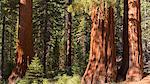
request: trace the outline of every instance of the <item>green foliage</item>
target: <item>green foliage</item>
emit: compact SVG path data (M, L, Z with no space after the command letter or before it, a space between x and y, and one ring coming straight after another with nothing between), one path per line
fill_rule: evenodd
M18 4L18 0L1 0L0 3L0 44L1 46L3 44L4 47L3 52L3 78L4 79L6 80L9 76L14 66L15 62L15 58L16 54L15 51L16 39L14 39L16 35L15 33L16 29L14 28L16 28L16 24L18 12L17 10ZM2 47L0 46L0 53L2 56ZM2 28L2 27L3 21L5 25L4 28L4 30ZM4 43L2 43L2 38L3 36L4 40ZM2 37L2 32L2 31L4 31L4 34ZM4 21L4 18L1 17L5 17L5 22ZM1 55L0 59L1 61L1 57L2 57ZM1 66L1 62L0 60L0 64Z
M145 40L150 41L150 9L149 11L150 7L150 2L145 0L143 0L141 3L141 14L142 20L141 24L142 30L143 31L142 34L143 39L147 39Z
M39 57L42 59L43 59L44 56L42 55L46 53L46 59L47 60L42 60L42 63L45 61L46 63L46 73L47 77L51 78L57 75L58 71L58 67L60 54L61 54L61 56L65 56L64 51L66 49L64 49L65 29L64 30L65 26L64 12L65 0L49 0L45 1L41 0L33 0L33 36L34 42L35 54L38 54L38 58ZM46 46L47 47L46 52L44 52L44 46ZM57 37L57 41L56 43L56 39ZM59 52L60 52L62 53L59 54ZM54 66L58 65L57 66L57 67ZM46 28L46 32L45 30ZM62 60L64 60L63 58ZM44 42L45 41L47 42Z
M38 84L38 80L32 80L34 81L30 84Z
M4 81L0 80L0 84L2 84L2 82Z
M43 79L42 84L48 84L51 83L47 80L49 79Z
M18 84L30 84L28 83L35 84L42 83L44 73L43 75L43 66L40 62L40 61L39 57L35 56L34 55L32 62L31 63L28 67L28 69L26 73L24 78L22 80L18 81Z
M116 0L113 1L109 0L101 0L103 1L99 0L73 0L73 3L72 4L68 6L68 11L71 12L72 12L73 16L75 12L79 12L83 13L84 12L89 14L89 16L91 12L91 8L94 4L94 6L100 7L100 5L105 3L105 5L106 3L108 8L110 5L110 3L113 7L115 4Z
M73 18L73 33L72 31L73 39L73 58L72 69L74 74L78 74L83 75L84 72L87 64L87 63L86 59L87 61L89 56L90 40L90 36L91 24L91 20L90 16L86 13L82 13L78 12Z
M4 71L3 75L5 76L3 78L7 80L7 79L9 76L14 66L14 64L10 62L8 62L5 64L4 65L5 68L3 69Z
M56 84L80 84L80 76L78 75L68 76L65 74L62 76L60 76Z
M24 78L24 79L19 80L17 83L18 84L29 84L30 82L30 80Z
M33 59L31 63L28 67L28 69L26 73L25 78L30 79L42 78L43 76L43 66L40 62L40 61L39 57L35 56L34 58L33 56Z
M89 13L90 7L92 6L93 2L93 0L73 0L73 2L69 7L68 5L68 10L69 12L73 12L73 13L77 11L83 12L84 11L87 13Z

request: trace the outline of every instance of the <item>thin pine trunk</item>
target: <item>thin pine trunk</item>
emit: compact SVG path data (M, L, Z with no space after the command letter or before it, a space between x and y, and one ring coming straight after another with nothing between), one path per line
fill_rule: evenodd
M46 60L47 48L48 50L47 45L47 39L50 39L48 38L47 37L47 13L48 15L47 10L48 12L47 7L47 0L45 0L45 21L44 34L44 53L42 61L43 60L44 71L43 69L44 75L46 78Z
M1 55L2 53L1 60L1 64L2 62L1 67L1 75L3 80L4 76L4 42L5 34L4 36L5 30L5 16L3 16L3 21L2 34L2 48Z
M66 62L67 74L69 75L73 74L71 72L71 62L72 64L71 59L71 48L72 50L71 45L71 41L72 43L71 39L72 35L71 36L72 26L72 17L71 13L67 11L67 8L66 10L66 22L67 36L67 50L66 54L67 54L66 58ZM72 0L68 0L66 4L69 5L72 3Z

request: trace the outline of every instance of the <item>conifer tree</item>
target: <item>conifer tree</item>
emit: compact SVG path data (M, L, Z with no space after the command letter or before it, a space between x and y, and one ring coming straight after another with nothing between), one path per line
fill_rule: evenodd
M129 42L128 47L129 47L128 49L129 53L128 51L129 55L129 68L127 72L126 79L129 80L134 81L138 81L142 79L143 75L143 64L142 49L141 31L141 19L140 4L140 0L132 1L134 0L128 0L128 31L127 29L128 33L128 37L125 38L128 38L128 44Z
M27 68L27 63L28 65L31 61L33 55L33 51L32 36L32 1L30 0L20 0L19 7L19 23L18 34L17 45L16 60L16 65L12 71L12 72L8 79L9 83L10 84L16 83L14 82L18 79L16 78L20 78L24 76Z

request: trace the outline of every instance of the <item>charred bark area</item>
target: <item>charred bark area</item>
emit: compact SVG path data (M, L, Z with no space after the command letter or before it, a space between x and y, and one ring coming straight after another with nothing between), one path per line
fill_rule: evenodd
M12 72L8 79L9 83L10 84L14 84L17 79L23 77L25 74L27 68L27 64L30 64L33 54L33 50L32 37L32 1L30 0L20 0L19 13L19 26L18 35L17 46L16 61L16 65L12 71Z
M143 69L142 64L143 64L142 61L142 55L141 34L140 19L140 0L135 0L137 1L132 0L128 0L128 33L129 49L129 68L126 76L127 80L132 81L138 81L142 79L143 72L142 71L142 67Z
M128 42L129 44L128 39L128 0L124 0L124 17L123 21L124 25L123 26L123 59L122 64L119 70L118 69L117 78L119 80L125 80L126 79L126 75L129 65L129 47Z

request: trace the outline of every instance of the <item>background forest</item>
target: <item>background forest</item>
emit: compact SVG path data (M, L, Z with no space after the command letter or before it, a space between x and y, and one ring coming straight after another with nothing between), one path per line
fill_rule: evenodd
M80 80L84 73L88 63L89 57L90 45L91 21L91 17L87 12L83 10L79 10L80 5L72 3L72 5L66 4L67 0L32 0L32 16L33 44L34 56L32 60L30 65L29 65L24 77L20 80L17 81L17 84L50 84L55 82L57 84L80 84ZM1 78L0 84L7 84L7 80L16 64L16 41L18 35L19 19L19 0L1 0L0 7L0 45L0 80ZM150 0L141 0L141 16L142 40L144 68L144 72L150 74ZM115 0L114 8L115 12L114 16L115 20L115 32L116 54L116 59L118 67L119 68L121 64L123 51L123 43L122 39L123 33L123 6L124 8L123 0ZM68 13L72 14L71 15L71 26L70 30L66 27L66 23L67 19L66 18ZM71 63L68 63L68 56L71 56ZM71 43L70 45L67 44L68 38ZM72 8L75 4L77 8ZM70 49L68 52L68 47Z

